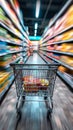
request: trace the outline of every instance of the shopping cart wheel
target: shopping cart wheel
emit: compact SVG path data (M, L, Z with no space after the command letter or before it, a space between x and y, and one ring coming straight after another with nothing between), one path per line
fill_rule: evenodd
M25 96L21 97L24 99L22 100L25 100Z
M23 107L25 100L25 96L23 96L22 99L22 107Z
M18 121L19 120L21 119L21 111L17 111L17 117L16 115Z
M44 100L45 100L49 97L46 96L44 96Z
M52 111L53 110L49 108L47 112L47 119L51 118Z

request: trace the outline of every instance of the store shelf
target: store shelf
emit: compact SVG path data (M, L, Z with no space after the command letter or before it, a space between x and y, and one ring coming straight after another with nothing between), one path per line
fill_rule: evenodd
M13 81L14 81L14 77L12 75L9 83L5 89L4 88L3 92L0 93L0 103L3 97L7 91L11 86Z
M68 39L70 40L58 41L60 42L55 42L48 44L49 43L44 43L40 46L43 47L53 45L57 44L68 43L73 43L73 39Z
M45 62L49 64L51 63L52 63L52 64L57 62L53 61L49 58L48 57L48 61L46 60L45 55L43 52L40 52L38 53Z
M40 50L48 52L52 53L51 52L64 55L73 56L73 53L65 52L57 51L53 50L41 49Z
M57 73L59 77L63 80L73 89L73 77L71 77L66 74L59 71Z
M0 68L1 70L6 69L10 67L10 63L7 64L8 65L1 67L0 65ZM11 62L11 63L15 63L19 61L21 57L17 57L19 58L15 58L17 59Z
M1 54L0 55L1 56L3 56L16 53L27 52L29 50L20 50L22 51L17 51L9 52Z
M73 70L73 67L70 66L66 64L59 60L52 58L54 57L48 56L45 54L44 55L54 61L59 63L63 66L71 70Z
M20 59L20 57L15 60L11 62L11 63L15 63L19 61ZM6 69L10 67L10 62L9 64L4 67L5 69L6 67Z
M72 76L68 76L68 74L63 73L59 71L57 71L57 75L67 84L73 89L73 77ZM49 63L51 62L47 62L47 61L44 56L42 56L39 52L39 54L43 60L47 63Z
M52 58L54 57L48 56L44 53L42 52L43 55L52 60L59 63L63 66L71 70L73 70L73 67L70 66L64 63L59 60Z
M0 56L4 56L9 54L20 53L23 51L21 50L22 51L17 51L9 52L1 54L0 55Z
M4 8L4 7L1 6L3 10L7 16L12 22L13 24L19 31L26 39L28 39L27 36L24 35L24 31L22 27L18 18L17 15L16 15L18 23L18 25L16 21L15 23L14 21L10 14L9 13L11 12L7 12ZM15 12L15 11L14 10L14 12ZM25 34L26 34L26 33L25 32Z
M50 45L57 44L68 43L73 43L73 39L68 39L70 40L67 40L56 42L50 44Z
M11 29L1 22L0 21L1 26L2 26L13 34L20 39L23 40L23 38L21 38L21 37L16 34L18 33L13 32Z
M41 58L48 64L48 62L44 57L42 54L38 53Z
M50 28L55 24L57 20L61 17L70 6L72 4L72 0L68 0L67 2L59 12L54 18L53 22L47 27L46 31L45 30L42 36L42 41L45 37L46 32L49 30L49 28Z
M69 26L71 27L66 28L62 31L55 35L47 39L48 40L44 39L46 40L42 42L43 45L46 41L47 42L52 39L59 35L60 35L66 32L67 31L71 30L72 28L73 30L73 26ZM46 35L45 39L47 37Z
M28 37L28 34L24 25L23 25L23 23L22 23L22 18L19 17L19 13L22 13L19 11L19 13L16 11L17 10L16 7L13 6L13 4L11 3L12 6L12 8L13 9L19 21L20 24L26 33ZM18 6L18 10L20 10L19 6ZM11 2L11 1L10 1Z
M24 45L18 44L9 40L0 39L1 42L5 42L9 44L9 45L20 46L22 47Z
M5 66L3 66L1 67L0 65L0 71L5 70L9 68L10 68L9 64Z

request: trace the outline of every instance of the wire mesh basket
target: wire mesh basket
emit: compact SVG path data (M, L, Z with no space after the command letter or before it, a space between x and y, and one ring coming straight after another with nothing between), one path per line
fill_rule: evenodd
M45 96L43 95L52 96L53 94L54 87L56 76L56 74L59 64L47 64L49 65L43 64L11 64L11 65L13 68L15 79L16 89L17 95L18 97L22 96L26 95L25 96L29 95L33 96L34 95Z

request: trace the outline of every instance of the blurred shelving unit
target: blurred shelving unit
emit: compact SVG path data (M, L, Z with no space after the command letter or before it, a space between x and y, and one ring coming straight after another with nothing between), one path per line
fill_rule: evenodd
M40 41L39 48L39 52L38 52L41 57L46 61L46 64L49 60L49 59L54 62L59 63L62 65L59 68L58 73L57 73L60 78L63 79L73 90L73 77L72 79L73 75L73 14L72 16L73 9L72 0L68 1L67 2L65 5L60 11L54 18L55 19L51 20L48 26L44 32Z
M22 18L22 13L21 13L19 5L17 1L9 1L9 2L2 0L0 0L0 6L1 4L0 9L0 102L6 92L10 87L12 83L14 80L12 69L9 64L12 63L20 63L24 62L25 63L29 57L30 56L29 49L29 42L30 42L28 33L25 26L24 26ZM23 59L23 55L25 55L24 57L24 61Z

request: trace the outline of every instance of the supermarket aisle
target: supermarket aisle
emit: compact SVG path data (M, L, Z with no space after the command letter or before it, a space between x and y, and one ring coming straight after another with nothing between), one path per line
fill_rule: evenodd
M28 58L27 64L45 64L45 63L42 59L37 53L33 53L33 56L29 57L29 60Z
M17 130L73 130L73 95L68 89L64 83L58 78L57 78L55 86L55 89L53 99L54 103L54 107L51 119L49 120L48 121L46 117L47 111L47 104L44 103L46 102L39 102L36 100L40 97L32 97L35 98L36 102L25 102L22 109L22 117L18 125ZM0 110L0 130L15 130L16 122L17 122L16 115L15 105L16 103L16 97L15 84L14 84L8 93L5 99L1 105ZM34 54L34 55L30 57L27 63L34 63L33 60L37 63L37 60L42 63L44 63L43 62L39 56L36 55L38 54Z

